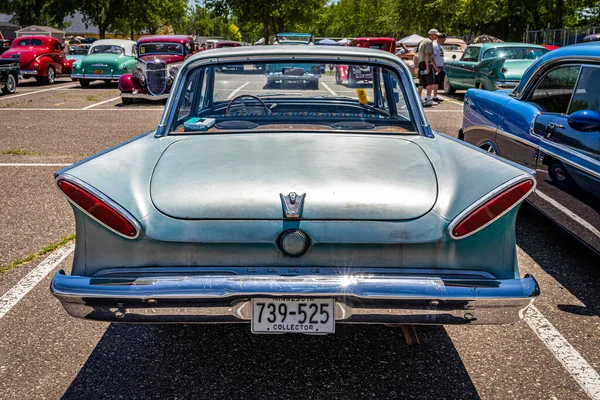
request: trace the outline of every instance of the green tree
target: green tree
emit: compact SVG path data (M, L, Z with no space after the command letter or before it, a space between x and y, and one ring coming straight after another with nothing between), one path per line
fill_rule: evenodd
M0 0L0 12L14 15L10 21L21 27L32 25L39 25L50 26L58 28L64 28L65 24L63 22L64 18L69 14L73 12L74 8L70 0Z

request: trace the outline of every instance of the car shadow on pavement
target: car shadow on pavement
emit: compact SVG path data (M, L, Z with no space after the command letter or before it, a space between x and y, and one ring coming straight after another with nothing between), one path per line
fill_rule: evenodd
M479 399L478 394L450 338L442 326L416 327L422 344L408 348L400 329L374 325L338 325L335 335L321 336L289 335L253 335L248 324L216 325L139 325L111 324L62 399L101 398L355 398L446 398Z
M557 306L561 311L585 316L591 315L600 316L600 293L597 289L600 285L600 257L570 236L546 217L530 206L524 205L519 212L517 223L517 245L539 265L544 271L550 275L582 303L586 306L558 304Z

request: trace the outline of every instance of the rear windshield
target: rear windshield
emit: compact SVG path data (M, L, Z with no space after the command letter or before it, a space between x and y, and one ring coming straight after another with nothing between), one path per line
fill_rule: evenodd
M17 46L42 46L43 44L42 40L40 39L23 39L18 41Z
M511 60L535 60L539 58L548 52L548 50L539 48L517 47L507 47L505 48L496 48L487 50L484 54L483 58L486 59L492 58L501 57Z
M139 45L139 55L158 54L183 54L183 45L179 43L147 43Z
M353 65L317 60L300 62L296 59L269 63L235 64L225 64L197 68L190 72L182 83L183 87L174 122L170 128L171 134L225 133L232 130L242 130L279 129L285 131L296 130L355 130L365 132L398 134L417 133L406 100L405 89L396 71L380 65ZM151 86L153 76L147 75L146 82Z
M92 47L88 54L122 54L124 53L124 49L120 46L114 45L97 45Z

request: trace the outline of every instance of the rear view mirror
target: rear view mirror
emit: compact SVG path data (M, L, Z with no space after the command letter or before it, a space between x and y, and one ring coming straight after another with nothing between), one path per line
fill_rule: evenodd
M572 128L579 131L584 131L588 132L600 130L600 115L598 112L590 110L582 110L573 113L569 116L567 121Z

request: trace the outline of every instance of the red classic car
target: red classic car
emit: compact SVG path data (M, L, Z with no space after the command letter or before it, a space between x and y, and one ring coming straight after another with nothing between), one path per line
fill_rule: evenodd
M167 98L181 63L188 57L196 51L192 36L176 35L162 35L160 36L148 36L140 38L137 42L138 50L138 63L133 69L131 74L122 74L119 80L119 87L123 104L131 104L137 98L141 98L153 100L158 100Z
M352 87L356 85L359 81L366 82L372 82L372 72L371 67L364 65L338 65L336 71L336 83L340 85L343 81L347 81L348 85ZM377 49L395 54L396 48L396 40L393 38L358 38L351 41L350 46L353 47L357 47Z
M23 78L27 78L34 77L39 83L48 84L54 83L57 77L63 74L63 64L65 61L65 55L60 41L53 37L41 36L25 36L15 39L12 43L11 48L3 53L0 58L18 60L20 64L20 72Z

